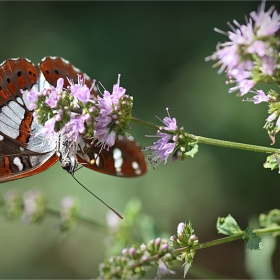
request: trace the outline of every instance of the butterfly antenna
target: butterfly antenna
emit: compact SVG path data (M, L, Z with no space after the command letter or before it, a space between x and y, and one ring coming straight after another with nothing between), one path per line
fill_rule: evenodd
M112 211L120 218L123 219L123 218L116 210L111 207L101 199L92 192L81 183L75 178L73 174L70 173L77 183L90 193L92 195L96 198L102 203L106 206Z

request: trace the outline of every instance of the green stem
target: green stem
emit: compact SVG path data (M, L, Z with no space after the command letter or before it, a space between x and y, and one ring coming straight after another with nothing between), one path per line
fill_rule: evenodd
M229 148L244 150L255 152L266 153L275 153L279 152L279 149L275 148L266 147L262 146L258 146L254 145L241 143L228 141L221 140L215 139L192 135L192 138L197 139L197 142L200 143L212 145Z
M133 123L140 124L140 125L152 128L158 130L160 126L154 124L150 122L144 121L140 119L133 117L131 117L131 122Z
M214 246L219 245L230 242L242 239L244 232L242 232L242 233L226 237L203 243L197 244L191 248L195 250L202 249ZM255 233L260 235L265 234L276 232L280 232L280 226L278 226L276 227L266 228L262 229L258 229L254 230ZM179 253L181 253L189 250L189 247L182 247L184 248L175 249L174 252Z
M108 228L106 224L102 222L92 220L88 218L84 217L80 215L77 215L76 217L77 221L89 226L92 226L100 228L105 231L108 231ZM49 214L53 216L58 217L60 216L60 212L59 211L48 208L47 207L46 212Z
M280 150L276 148L272 148L268 147L260 146L235 142L227 141L216 139L209 138L186 133L186 136L189 141L192 140L197 141L197 143L212 145L222 147L237 149L255 152L266 153L276 153L280 152ZM154 124L150 122L147 122L137 118L133 117L131 117L131 122L144 126L154 129L159 130L160 126ZM170 133L172 136L174 133L174 131L167 131L163 130L161 131L165 133Z

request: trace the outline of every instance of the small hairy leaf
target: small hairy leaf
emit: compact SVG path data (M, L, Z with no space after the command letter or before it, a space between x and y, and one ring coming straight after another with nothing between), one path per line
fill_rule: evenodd
M218 219L216 227L219 233L226 235L231 235L238 234L242 233L242 232L239 226L234 218L230 215L229 214L226 218L222 217L223 218L219 217Z
M243 240L244 240L246 245L246 249L255 250L262 250L263 248L263 246L261 242L261 237L255 233L253 228L247 228L243 236Z

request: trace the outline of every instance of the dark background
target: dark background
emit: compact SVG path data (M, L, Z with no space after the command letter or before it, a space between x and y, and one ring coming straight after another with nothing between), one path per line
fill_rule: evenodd
M263 127L267 113L266 105L255 105L227 93L224 74L216 75L217 69L211 70L212 63L205 63L204 58L213 52L218 41L225 41L226 37L214 32L212 28L217 27L225 31L229 29L225 22L235 19L240 23L244 23L244 15L256 9L260 2L212 2L198 2L0 2L0 28L1 32L0 61L13 57L27 57L37 64L44 56L51 55L64 57L91 77L101 81L109 91L116 82L118 73L122 73L121 84L134 99L133 115L155 123L154 115L166 116L165 108L169 106L171 116L176 117L180 126L184 126L187 132L202 136L266 146L270 146L270 141ZM136 197L141 199L144 211L153 217L164 231L174 234L178 223L184 220L188 211L200 241L204 242L221 237L216 232L215 225L218 216L225 216L229 213L236 218L242 227L246 228L250 219L265 211L279 207L279 174L262 168L266 155L203 145L199 145L199 152L194 159L159 166L155 171L151 169L147 175L137 179L122 179L99 174L85 168L77 173L78 179L109 204L121 212L129 198ZM18 221L14 222L6 221L2 215L0 219L0 278L93 278L98 276L98 264L104 259L104 240L106 236L102 230L79 226L75 233L64 239L54 225L57 221L52 217L47 217L41 225L24 226ZM13 188L23 192L35 187L45 193L52 208L59 209L60 198L71 194L80 200L82 215L104 222L107 209L85 191L57 164L49 170L33 177L2 184L0 195ZM233 243L197 251L194 264L231 278L248 278L244 266L244 246L241 240ZM150 145L151 139L145 139L144 134L155 134L153 130L133 125L132 133L143 146ZM279 247L274 256L274 268L279 264L280 252ZM178 272L176 277L181 279L182 273ZM280 10L280 2L274 2ZM187 278L192 278L191 271Z

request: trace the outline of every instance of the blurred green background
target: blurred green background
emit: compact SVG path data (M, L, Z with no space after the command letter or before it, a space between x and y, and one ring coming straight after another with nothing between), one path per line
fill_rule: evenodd
M217 41L223 41L227 38L214 32L213 27L228 30L226 22L234 19L243 24L245 15L256 9L260 2L212 2L45 2L0 2L0 28L1 32L0 61L13 57L27 57L37 64L44 56L53 55L65 58L93 78L100 80L109 91L116 82L118 73L122 73L121 84L134 99L133 115L155 123L154 115L166 116L165 108L169 107L171 116L177 118L178 124L193 134L227 140L269 146L270 141L263 127L268 108L262 104L257 106L227 93L224 74L218 75L211 69L212 63L205 63L204 58L214 52ZM266 155L203 145L199 145L199 152L194 159L158 166L155 172L152 168L145 176L135 179L122 179L99 174L85 168L76 173L78 179L111 206L122 212L128 200L135 196L142 201L143 211L153 217L162 230L174 235L178 223L184 220L188 211L200 242L222 237L216 233L215 227L217 216L233 215L243 228L247 227L248 221L262 212L279 207L279 174L262 168ZM55 226L57 219L48 216L40 225L23 226L20 221L11 222L0 216L0 278L93 278L98 276L98 265L104 258L104 241L107 235L103 231L80 225L72 235L63 238ZM0 195L13 188L23 192L35 187L45 193L50 207L59 209L61 198L71 194L80 200L82 215L104 222L108 209L86 192L58 164L39 175L1 185ZM241 240L230 244L198 251L193 264L232 278L248 278L244 266L244 247ZM154 130L133 126L132 133L142 146L151 144L151 138L145 139L144 134L155 134ZM280 251L278 247L272 261L280 278L279 260ZM279 2L268 2L267 6L274 4L280 9ZM183 278L179 270L175 278ZM186 278L192 278L191 271Z

